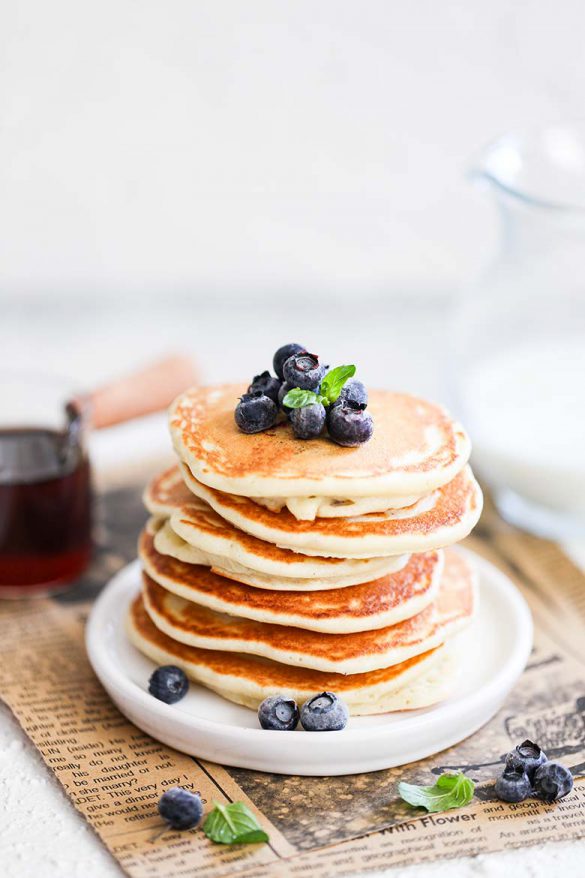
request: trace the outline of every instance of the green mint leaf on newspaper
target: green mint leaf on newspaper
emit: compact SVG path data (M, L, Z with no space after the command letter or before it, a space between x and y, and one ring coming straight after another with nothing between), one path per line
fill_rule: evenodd
M255 817L243 802L236 802L225 805L215 802L214 807L207 817L203 826L203 830L206 836L215 843L232 845L239 844L250 844L270 841L267 833L262 830Z
M292 408L300 408L311 405L318 402L323 402L323 397L310 390L305 390L298 388L290 389L283 399L283 405Z
M442 774L433 786L421 786L400 782L398 788L398 792L401 798L409 804L415 807L421 807L433 813L461 807L469 804L473 798L475 786L474 782L465 776L463 772L452 773L448 772Z
M322 380L321 387L321 393L326 399L328 404L336 402L344 385L348 379L354 376L356 371L355 365L341 365L329 371Z

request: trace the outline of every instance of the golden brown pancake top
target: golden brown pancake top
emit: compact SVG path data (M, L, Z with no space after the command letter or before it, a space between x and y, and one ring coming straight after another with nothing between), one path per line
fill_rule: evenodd
M441 553L437 551L413 555L406 566L396 573L385 575L369 583L317 592L299 591L283 592L247 586L214 573L207 567L186 563L156 551L152 535L145 530L140 536L139 553L148 574L160 584L169 579L192 591L192 601L197 602L198 595L216 596L235 608L240 606L315 619L334 619L342 615L358 618L365 618L383 613L414 598L422 596L432 588L435 571L439 565Z
M153 645L165 650L179 661L201 665L220 675L249 680L261 686L285 689L290 686L312 689L316 692L329 691L339 692L391 682L428 658L440 648L433 649L391 667L353 675L347 675L313 670L284 664L248 654L234 653L218 650L203 649L186 645L174 640L156 627L146 612L141 594L138 594L131 607L131 621L140 636Z
M215 387L195 387L181 395L170 409L170 427L175 447L180 458L186 461L200 480L217 488L251 496L307 496L295 481L300 479L313 483L314 493L320 493L327 479L335 479L335 488L326 488L327 496L357 496L352 490L352 480L374 480L410 474L438 473L437 485L454 476L453 466L460 470L469 456L469 441L463 429L439 406L406 394L377 390L370 391L368 409L374 420L374 435L368 442L356 448L345 448L335 444L325 436L309 441L295 439L286 418L271 430L251 435L242 433L235 424L234 411L239 398L247 389L242 385L224 385ZM266 483L259 491L251 479L272 482L272 489ZM225 483L226 478L240 484L238 489ZM398 479L394 488L397 493L410 492L400 488ZM381 486L372 493L385 493Z

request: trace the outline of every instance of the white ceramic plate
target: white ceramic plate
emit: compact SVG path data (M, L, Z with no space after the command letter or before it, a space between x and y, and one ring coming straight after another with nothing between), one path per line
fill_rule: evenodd
M137 561L127 566L111 580L95 603L88 623L86 640L89 658L96 674L122 713L141 729L162 742L188 754L217 763L270 772L313 776L349 774L372 771L405 764L431 755L457 743L487 722L495 714L522 672L532 647L532 622L529 609L515 586L497 568L475 555L473 559L480 576L480 611L472 626L460 636L463 669L455 696L437 706L420 710L351 718L345 730L338 732L276 732L261 730L254 711L234 704L192 682L187 697L173 706L155 700L147 691L148 679L155 666L129 643L123 630L127 607L140 587L140 569Z

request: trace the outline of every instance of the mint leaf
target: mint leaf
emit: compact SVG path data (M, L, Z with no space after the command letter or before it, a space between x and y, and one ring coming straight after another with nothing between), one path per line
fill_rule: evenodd
M235 840L232 844L246 844L263 843L269 841L269 837L264 830L258 829L237 836Z
M236 802L225 805L214 802L214 808L208 815L203 826L203 831L208 838L216 843L225 844L244 844L264 842L268 842L269 838L266 832L261 829L255 817L245 804L241 802Z
M355 365L343 365L334 368L327 373L323 379L321 385L321 392L326 399L326 405L336 402L344 385L348 379L354 376L356 371Z
M310 390L305 390L298 388L293 388L287 392L282 401L284 406L288 406L290 408L301 408L319 402L323 402L323 397Z
M446 772L442 774L433 786L421 786L400 782L398 788L398 793L403 800L414 807L423 807L428 811L434 813L465 806L471 802L474 794L475 784L462 771L455 773Z
M319 394L313 391L296 388L289 390L282 400L283 405L292 408L300 408L317 403L327 406L337 401L344 385L356 372L356 365L342 365L331 370L326 374L322 381Z

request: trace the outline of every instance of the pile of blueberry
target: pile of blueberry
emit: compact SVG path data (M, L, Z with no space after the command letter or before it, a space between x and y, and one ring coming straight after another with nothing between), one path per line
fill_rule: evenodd
M496 794L502 801L518 803L530 796L536 796L549 804L565 796L573 789L573 776L567 767L549 760L537 744L527 740L507 754L503 773L494 786Z
M266 730L289 731L295 730L299 722L305 731L336 731L344 729L350 716L346 704L333 693L329 692L324 692L314 696L306 701L299 710L297 703L293 699L278 695L267 697L261 704L258 711L258 717L261 727Z
M301 439L318 438L327 425L329 437L340 446L353 447L368 441L373 434L373 422L370 413L366 411L368 400L367 390L362 382L345 377L353 367L342 367L329 371L329 367L321 363L317 355L309 353L302 345L291 343L277 349L273 359L275 377L266 371L255 377L235 409L235 423L245 433L257 433L273 428L282 412L288 417L295 437ZM295 396L293 405L284 404L287 396L290 403Z

